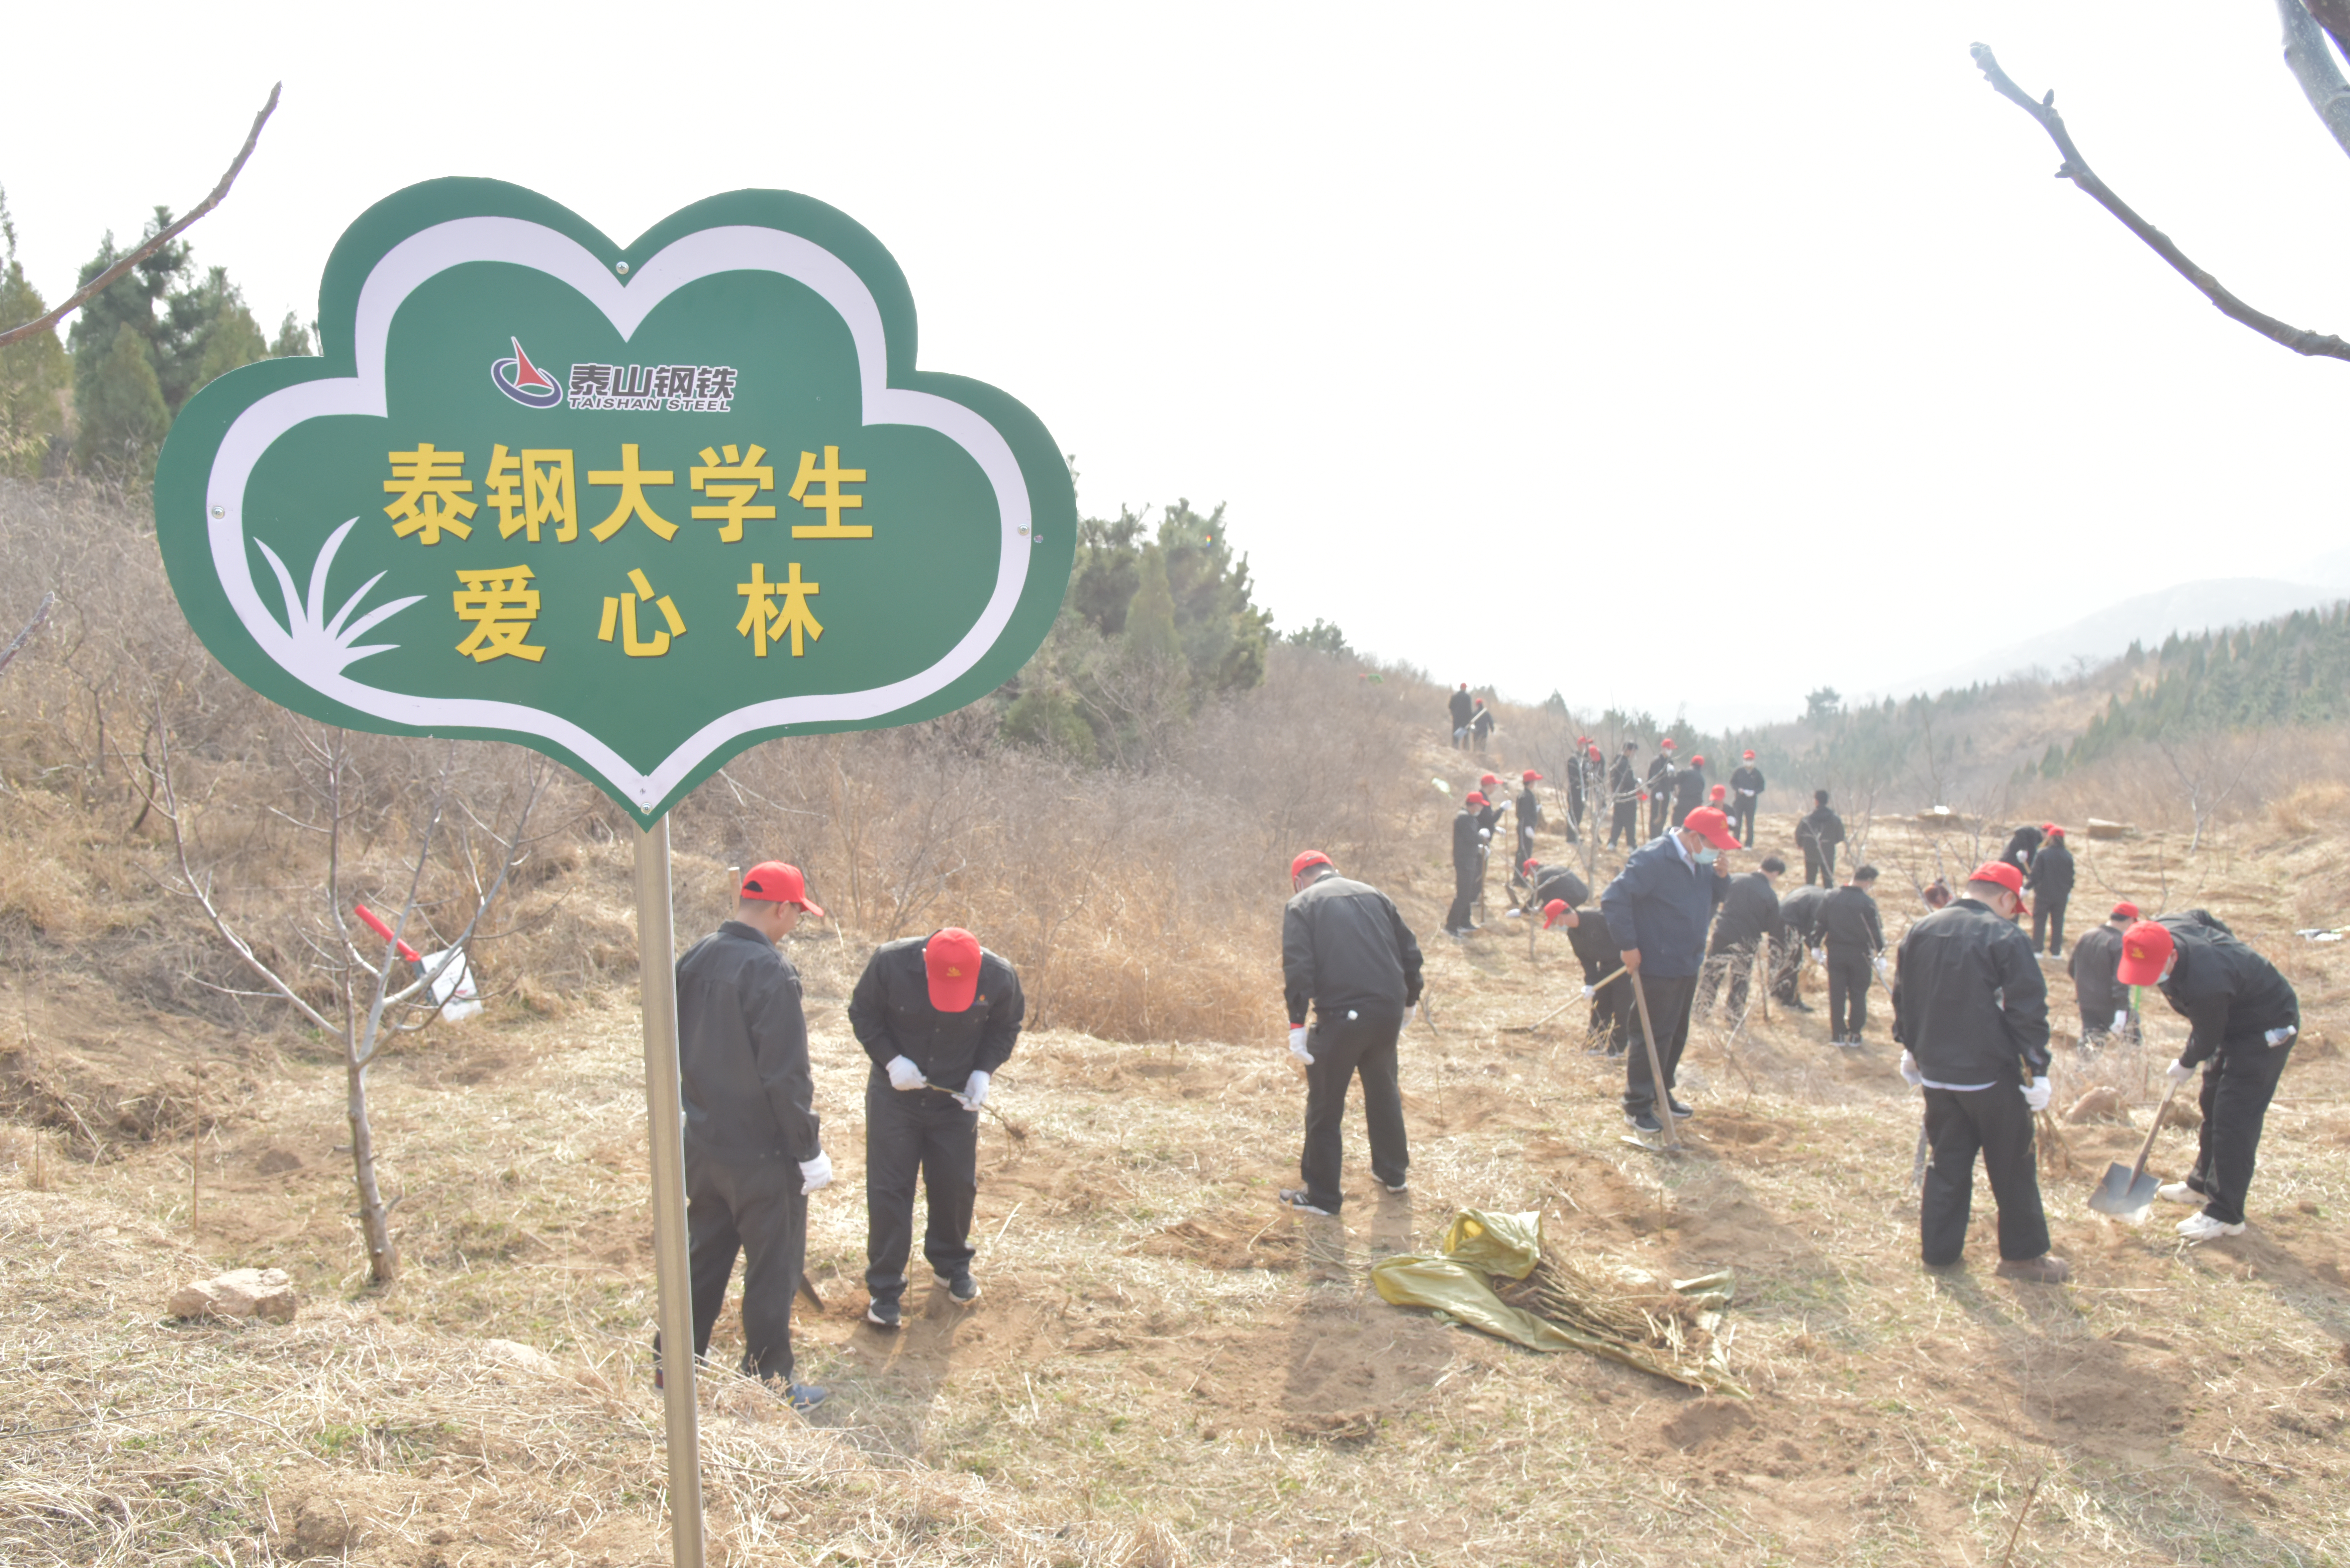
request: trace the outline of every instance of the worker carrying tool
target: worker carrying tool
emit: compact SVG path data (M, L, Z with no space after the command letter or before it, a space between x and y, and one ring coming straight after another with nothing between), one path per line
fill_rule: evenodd
M1637 1024L1630 979L1623 971L1617 940L1600 912L1578 899L1572 904L1561 898L1543 905L1545 927L1559 923L1566 926L1570 947L1583 970L1585 995L1592 1006L1586 1032L1590 1052L1622 1056L1629 1048Z
M1649 805L1648 831L1650 840L1661 836L1666 830L1676 796L1676 781L1679 769L1679 760L1676 753L1676 743L1670 736L1659 738L1658 756L1651 762L1646 776L1646 792Z
M804 1410L827 1397L826 1389L792 1381L791 1314L805 1266L808 1194L830 1183L833 1169L819 1140L799 975L776 947L805 914L824 918L824 910L806 897L803 874L795 867L771 860L751 867L740 885L734 916L681 956L675 966L691 1290L696 1356L705 1355L738 1251L744 1254L743 1372L782 1388L792 1406Z
M1024 1017L1024 1000L1014 968L962 928L945 928L928 936L886 942L872 953L852 993L847 1011L851 1030L872 1063L866 1085L868 1323L889 1331L899 1327L911 1245L915 1187L920 1177L927 1211L923 1250L939 1286L956 1306L970 1306L980 1298L969 1237L976 1193L976 1147L980 1107L988 1101L993 1076L1011 1056Z
M2125 932L2116 979L2124 985L2158 984L2166 1002L2189 1023L2189 1040L2168 1071L2173 1085L2183 1085L2199 1067L2203 1074L2199 1100L2203 1118L2196 1162L2184 1180L2160 1186L2158 1197L2203 1206L2176 1227L2181 1236L2197 1242L2241 1234L2245 1228L2245 1202L2269 1105L2299 1032L2298 995L2276 968L2204 909L2131 924Z
M1825 904L1832 889L1807 883L1786 893L1780 900L1780 926L1773 935L1772 969L1773 998L1793 1011L1807 1012L1814 1010L1799 997L1799 980L1805 954L1819 944Z
M1513 886L1523 885L1523 868L1534 855L1535 832L1544 821L1540 802L1534 785L1545 778L1541 773L1529 769L1521 773L1522 789L1514 803L1516 854L1512 862L1514 871L1511 880Z
M2136 1020L2131 1002L2131 988L2119 982L2117 972L2122 955L2125 930L2141 918L2138 906L2126 900L2115 904L2106 921L2084 932L2067 962L2081 1015L2081 1049L2091 1051L2100 1037L2121 1041L2130 1038Z
M1399 1082L1398 1041L1405 1019L1422 993L1422 954L1391 899L1366 884L1343 877L1323 852L1308 849L1292 861L1293 896L1284 909L1282 948L1289 1050L1306 1067L1307 1095L1300 1187L1279 1191L1282 1205L1315 1216L1336 1214L1344 1203L1339 1185L1347 1096L1354 1078L1361 1078L1372 1172L1386 1192L1401 1194L1408 1187L1409 1154Z
M1709 926L1728 886L1728 867L1718 857L1739 846L1721 812L1706 806L1690 812L1682 827L1660 836L1634 852L1600 898L1601 911L1617 942L1621 964L1644 992L1658 1063L1652 1074L1647 1051L1627 1052L1624 1114L1628 1125L1643 1137L1663 1133L1659 1106L1683 1119L1695 1113L1671 1094L1687 1036Z
M1836 847L1845 840L1846 829L1839 815L1831 808L1829 792L1825 789L1814 790L1814 809L1798 821L1796 831L1797 844L1804 857L1806 887L1816 882L1820 887L1831 888L1835 887Z
M1708 804L1709 784L1704 771L1706 758L1700 754L1691 756L1688 764L1675 778L1671 825L1677 828L1682 825L1690 812ZM1711 803L1718 806L1722 803L1717 800Z
M1742 752L1741 764L1730 776L1730 814L1734 830L1739 833L1745 846L1752 847L1760 797L1766 785L1764 776L1755 763L1756 754L1752 749Z
M2046 992L2034 950L2014 921L2022 907L2022 875L2013 865L1995 860L1976 868L1960 897L1912 925L1899 945L1892 990L1895 1039L1904 1045L1900 1075L1924 1093L1925 1132L1932 1153L1920 1199L1921 1257L1929 1269L1951 1268L1961 1258L1970 1210L1976 1158L1981 1155L1998 1210L1999 1276L2053 1284L2071 1277L2068 1264L2052 1254L2035 1164L2033 1117L2051 1098Z
M1471 695L1466 683L1462 683L1448 699L1451 746L1457 750L1466 749L1469 739L1469 731L1476 701Z
M2045 841L2033 858L2025 882L2032 896L2032 928L2035 950L2045 942L2045 950L2051 957L2064 957L2064 933L2065 910L2077 872L2074 857L2066 846L2064 828L2051 825L2046 830Z
M1828 980L1832 1044L1846 1049L1862 1048L1869 992L1875 977L1882 972L1886 945L1879 911L1872 895L1878 876L1875 867L1863 865L1856 869L1849 883L1826 896L1820 914L1821 941Z
M1763 857L1757 871L1732 878L1724 893L1709 947L1707 961L1695 1006L1700 1014L1710 1014L1725 974L1729 983L1729 1012L1733 1026L1746 1012L1756 954L1781 926L1781 902L1776 890L1777 878L1786 871L1785 860L1774 854Z
M1481 792L1470 792L1452 821L1451 857L1455 878L1455 896L1442 928L1447 935L1462 940L1477 929L1472 917L1472 908L1482 896L1486 847L1491 838L1491 828L1480 823L1486 800Z
M1607 781L1612 811L1607 847L1614 848L1620 843L1637 847L1639 843L1639 803L1644 797L1635 759L1638 742L1629 740L1623 742L1617 758L1609 767Z
M2048 826L2035 826L2026 824L2016 828L2002 851L2001 860L2014 867L2028 878L2035 856L2045 840Z

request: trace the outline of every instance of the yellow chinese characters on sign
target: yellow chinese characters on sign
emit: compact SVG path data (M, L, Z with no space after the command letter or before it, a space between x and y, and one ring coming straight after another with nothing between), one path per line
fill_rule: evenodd
M787 494L807 509L824 511L827 521L822 525L795 525L792 530L793 538L871 538L871 525L844 525L839 519L842 509L862 509L863 497L845 492L843 485L865 483L868 474L864 469L844 469L839 466L839 448L828 445L824 448L824 465L817 469L814 452L801 452L796 477Z
M788 581L770 584L764 577L763 564L754 563L751 582L737 585L737 593L749 601L736 628L739 634L753 639L754 657L765 658L769 640L780 641L788 634L793 657L804 655L803 637L820 639L824 629L807 607L806 598L819 592L819 584L801 582L799 563L788 565Z
M629 657L660 657L668 652L672 637L682 636L687 629L671 596L661 594L656 601L653 588L642 569L633 569L628 574L634 594L604 597L598 640L613 641L617 624L621 633L624 650ZM638 635L637 607L639 603L655 604L668 629L656 629L650 639L640 639Z
M589 471L588 480L593 485L619 487L623 493L610 514L589 531L599 543L610 540L632 517L640 518L658 536L666 541L673 537L678 526L655 514L643 493L646 486L669 486L674 484L674 470L642 470L639 464L639 444L623 443L621 467L616 470Z
M717 449L704 447L700 453L703 464L689 471L691 488L722 502L723 505L693 505L690 514L696 520L723 520L719 539L730 543L741 541L744 519L767 520L777 516L775 505L749 505L760 491L773 489L773 468L761 464L766 450L754 443L743 457L735 444L724 445L723 464Z
M499 515L501 538L525 531L529 543L540 543L543 525L554 522L557 542L570 542L577 537L577 516L573 452L560 449L526 449L517 453L498 443L494 452L484 488L484 500Z
M458 619L473 622L473 629L455 649L480 663L509 655L536 663L545 656L545 648L525 644L540 609L540 594L529 585L534 574L526 565L475 571L460 570L456 574L463 586L453 596Z
M421 534L421 544L436 545L443 530L462 539L470 537L471 528L464 521L478 510L478 504L463 497L473 490L472 482L461 476L464 453L438 451L429 442L421 442L414 451L388 453L393 478L383 482L383 491L395 498L383 511L394 521L394 535L404 538Z

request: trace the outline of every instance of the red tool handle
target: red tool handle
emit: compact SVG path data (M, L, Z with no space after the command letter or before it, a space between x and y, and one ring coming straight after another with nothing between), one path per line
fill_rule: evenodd
M355 905L355 912L359 919L377 934L388 941L394 941L400 956L411 964L419 964L422 961L416 950L403 940L398 940L390 928L374 912L363 904Z

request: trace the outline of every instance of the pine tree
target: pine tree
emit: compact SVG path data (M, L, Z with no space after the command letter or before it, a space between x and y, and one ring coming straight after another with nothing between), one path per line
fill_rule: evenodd
M65 427L65 394L68 372L64 350L53 328L0 348L0 473L26 479L39 475ZM6 206L5 191L0 191L0 330L36 318L47 312L45 300L26 278L16 253L16 234Z
M306 357L313 354L311 331L299 323L295 313L289 310L286 315L276 337L266 352L270 358Z
M1175 620L1175 603L1170 584L1166 556L1159 547L1147 545L1140 555L1139 583L1126 614L1124 635L1128 649L1149 663L1174 665L1183 659Z
M80 467L122 483L144 483L151 478L155 458L171 423L171 415L146 345L133 322L120 322L112 348L86 376L77 376L77 402L80 428L76 450Z

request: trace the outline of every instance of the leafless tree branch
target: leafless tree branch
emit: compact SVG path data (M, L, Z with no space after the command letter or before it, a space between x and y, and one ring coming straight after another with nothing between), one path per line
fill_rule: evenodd
M2350 152L2350 88L2328 49L2324 36L2303 0L2276 0L2283 34L2283 55L2288 67L2322 122L2345 152Z
M50 312L36 320L0 331L0 347L48 329L103 291L132 267L163 247L220 203L255 149L263 128L278 105L282 82L274 85L267 99L256 116L245 141L220 182L200 204L124 257Z
M47 619L57 601L55 591L46 592L31 620L0 651L0 670L4 670Z
M2186 255L2167 235L2153 226L2117 196L2086 164L2053 103L2053 89L2041 100L2033 100L2002 70L1987 45L1971 45L1973 59L1995 90L2022 109L2048 133L2064 159L2055 176L2071 181L2109 212L2177 272L2206 296L2221 313L2277 343L2305 356L2350 359L2350 343L2334 335L2321 335L2283 322L2244 303Z

